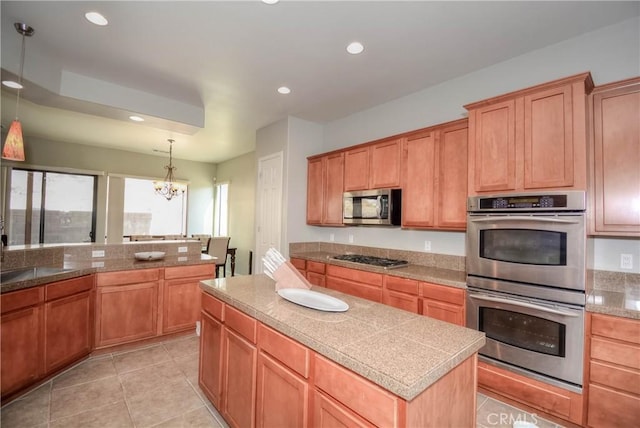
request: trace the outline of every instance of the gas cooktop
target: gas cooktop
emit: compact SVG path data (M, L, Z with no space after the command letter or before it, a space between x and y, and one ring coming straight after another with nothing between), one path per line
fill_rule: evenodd
M350 262L357 263L382 267L386 269L390 269L402 267L408 265L408 262L404 260L391 259L372 256L359 255L355 254L347 254L343 255L334 256L333 259Z

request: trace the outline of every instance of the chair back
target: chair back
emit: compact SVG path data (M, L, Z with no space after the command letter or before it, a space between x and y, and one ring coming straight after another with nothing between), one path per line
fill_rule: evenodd
M208 255L209 249L209 244L211 239L211 235L207 234L192 234L192 238L198 240L201 244L203 248L203 253L207 253Z
M209 249L208 254L212 256L217 258L216 265L225 265L226 263L227 254L230 237L226 236L227 237L215 237L211 238L209 245Z

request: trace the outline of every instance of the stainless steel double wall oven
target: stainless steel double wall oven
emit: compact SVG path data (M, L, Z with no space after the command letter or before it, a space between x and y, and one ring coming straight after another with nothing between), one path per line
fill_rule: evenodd
M469 197L466 245L467 283L467 326L485 332L487 343L480 351L481 359L543 381L574 390L581 390L583 373L586 224L585 216L586 196L584 191L553 192Z

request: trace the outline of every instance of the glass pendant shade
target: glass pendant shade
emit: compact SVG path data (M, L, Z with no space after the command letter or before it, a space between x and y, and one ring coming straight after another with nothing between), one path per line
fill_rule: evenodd
M24 161L25 159L24 145L23 141L21 124L18 120L14 120L11 124L5 142L2 152L2 158L4 159L16 161Z

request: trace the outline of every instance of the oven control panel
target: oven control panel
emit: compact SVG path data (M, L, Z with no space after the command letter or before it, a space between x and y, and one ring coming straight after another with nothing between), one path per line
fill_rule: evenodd
M549 192L542 194L535 194L531 193L523 194L514 194L479 196L473 196L468 198L468 211L472 212L485 211L575 211L583 211L586 207L586 196L584 191L567 191L563 192Z

